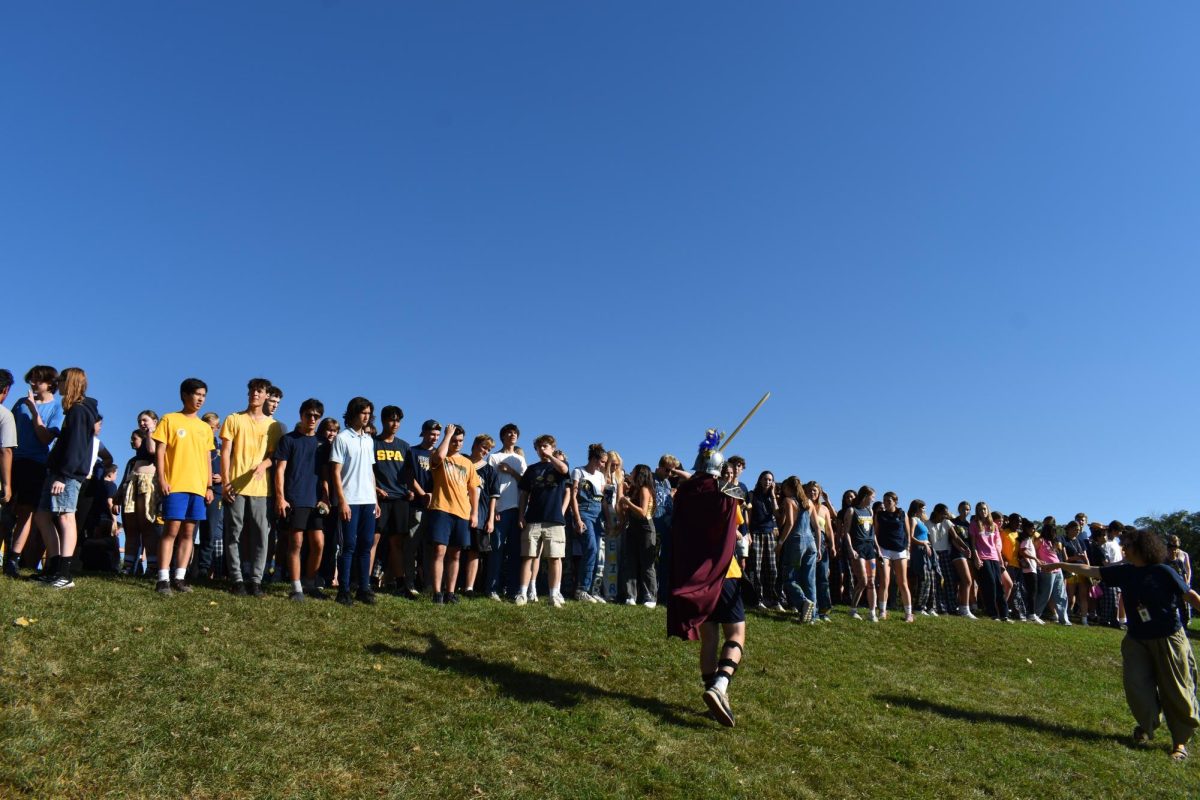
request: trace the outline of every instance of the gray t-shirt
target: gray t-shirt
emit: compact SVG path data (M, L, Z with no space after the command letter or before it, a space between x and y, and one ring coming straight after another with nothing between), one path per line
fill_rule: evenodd
M16 422L13 413L6 407L0 404L0 448L15 448L17 444Z

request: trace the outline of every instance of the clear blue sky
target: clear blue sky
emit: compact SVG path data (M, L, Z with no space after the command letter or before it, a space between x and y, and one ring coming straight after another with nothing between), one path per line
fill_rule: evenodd
M1064 518L1081 509L1104 519L1196 507L1196 298L1200 285L1200 7L1193 3L827 3L291 2L9 3L0 8L0 257L6 286L1 364L20 376L31 363L84 366L106 418L106 440L122 460L138 409L175 410L179 380L195 374L210 383L210 408L224 414L244 406L244 381L261 373L287 391L280 417L291 422L302 399L316 395L338 416L352 394L403 406L407 439L427 416L464 423L470 434L516 420L525 438L551 431L577 464L592 440L621 451L630 465L672 451L688 462L707 425L731 429L765 390L774 396L734 445L750 466L822 481L833 497L864 482L929 502L986 499L996 508Z

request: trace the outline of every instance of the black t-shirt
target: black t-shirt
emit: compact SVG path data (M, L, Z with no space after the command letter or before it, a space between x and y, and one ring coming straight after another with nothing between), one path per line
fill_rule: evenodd
M1128 622L1128 634L1135 639L1143 640L1163 638L1179 630L1182 624L1178 612L1181 597L1190 589L1176 571L1166 564L1159 564L1139 567L1129 563L1120 563L1104 567L1099 570L1104 583L1121 588ZM1149 616L1149 622L1142 619L1143 609Z
M115 481L97 480L95 484L95 492L93 502L89 511L89 518L85 527L85 531L90 533L98 524L112 524L113 518L110 509L110 502L116 495L118 487Z
M524 515L526 522L538 522L554 524L565 524L563 509L564 492L568 482L568 474L560 473L553 463L540 461L529 466L519 482L519 489L529 494Z
M476 467L476 471L480 479L480 489L477 520L478 528L484 529L487 522L487 514L491 498L498 498L500 494L500 488L499 475L495 467L485 460L482 464Z
M903 511L897 509L891 512L881 509L876 515L876 522L877 526L875 534L879 547L892 551L902 551L908 549L908 541L905 531Z
M312 508L317 505L319 489L320 463L318 453L324 443L316 436L308 436L298 431L293 430L282 437L277 445L273 460L286 462L284 469L284 496L288 503L295 507Z
M404 467L409 458L410 446L406 441L397 437L390 443L377 436L374 440L375 456L374 472L377 486L390 498L403 499L407 497L408 486L403 477Z
M430 470L432 450L415 447L409 447L409 454L402 471L402 480L406 486L418 485L427 493L423 498L418 496L413 502L423 508L427 505L432 487L432 478Z

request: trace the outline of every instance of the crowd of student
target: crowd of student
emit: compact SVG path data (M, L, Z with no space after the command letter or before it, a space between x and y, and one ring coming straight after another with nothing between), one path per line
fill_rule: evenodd
M543 594L556 607L573 600L653 606L667 594L673 488L689 474L671 454L626 472L619 454L595 443L574 470L549 434L534 439L534 458L526 458L515 423L501 427L499 448L488 433L467 440L464 427L426 419L413 446L399 436L404 412L395 404L376 409L367 398L352 398L339 422L315 399L304 400L291 426L275 418L284 393L264 378L248 382L246 410L225 417L201 412L208 392L202 380L188 379L180 387L182 410L164 415L141 411L128 441L133 454L121 468L100 441L102 418L81 370L36 366L25 374L28 393L0 412L0 481L3 485L4 572L13 578L41 563L34 578L58 589L71 588L80 566L152 577L160 595L191 591L191 582L224 582L234 594L260 596L270 581L289 583L291 600L324 599L334 587L339 603L374 603L377 590L449 605L477 595L524 604ZM1052 516L1038 522L964 501L955 510L913 499L904 510L894 492L877 495L869 485L844 493L838 510L819 484L762 471L752 490L740 483L745 461L732 455L721 479L746 491L737 554L749 606L797 614L802 622L828 622L834 603L846 605L851 619L886 620L890 607L906 621L945 614L1013 621L1125 625L1121 592L1100 580L1045 568L1058 561L1097 567L1122 562L1120 521L1100 526L1079 513L1061 528ZM1190 560L1174 540L1169 561L1190 584ZM0 400L6 399L14 377L0 370Z

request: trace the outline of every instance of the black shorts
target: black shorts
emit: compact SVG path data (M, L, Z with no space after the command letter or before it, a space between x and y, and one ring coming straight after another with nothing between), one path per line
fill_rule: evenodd
M47 473L47 465L27 459L15 459L12 464L12 487L14 504L36 508L38 505L42 489Z
M303 507L291 506L282 528L288 532L297 531L323 530L325 523L315 507Z
M745 614L739 579L725 578L723 582L721 593L714 610L705 621L724 624L740 623L745 621Z
M396 498L380 500L380 515L376 522L376 532L382 536L387 537L407 534L409 530L409 504L407 500Z

